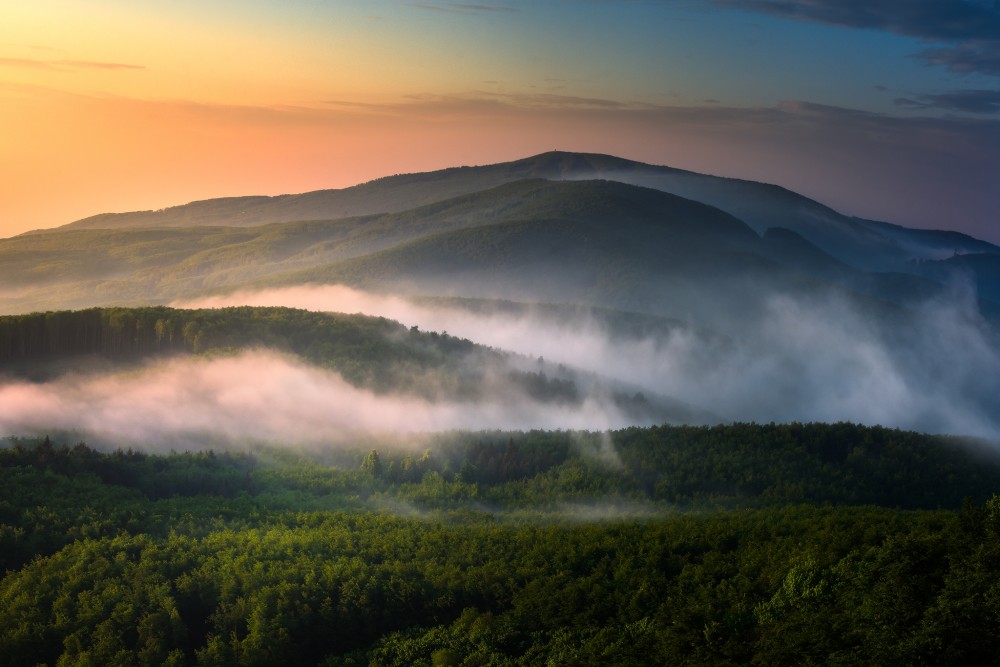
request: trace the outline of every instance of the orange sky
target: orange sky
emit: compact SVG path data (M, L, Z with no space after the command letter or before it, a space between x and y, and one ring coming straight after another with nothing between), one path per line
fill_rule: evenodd
M0 205L0 235L61 224L99 211L156 208L199 198L241 194L271 194L350 185L385 174L520 157L555 145L583 147L572 132L549 120L520 118L508 107L493 108L463 99L453 105L440 96L475 90L482 75L472 58L452 59L446 49L429 48L397 22L351 10L317 28L298 15L290 26L267 13L240 12L234 3L206 9L179 2L172 11L144 3L39 1L5 4L0 11L0 171L6 193ZM421 12L409 11L409 28L420 29Z
M987 185L997 173L996 122L903 112L888 114L891 93L872 93L889 76L916 86L917 77L948 78L906 61L912 40L892 35L876 48L871 31L854 31L663 3L505 2L482 4L448 2L219 0L156 2L116 0L33 0L0 5L0 236L59 225L96 213L156 208L217 196L284 193L350 185L387 174L514 159L553 149L605 152L643 161L779 183L854 214L921 226L951 227L945 215L979 223L996 202ZM771 44L788 49L816 45L779 77L782 50L767 51ZM848 38L858 58L882 48L864 75L842 50ZM836 77L841 59L855 74ZM842 80L842 87L815 85Z

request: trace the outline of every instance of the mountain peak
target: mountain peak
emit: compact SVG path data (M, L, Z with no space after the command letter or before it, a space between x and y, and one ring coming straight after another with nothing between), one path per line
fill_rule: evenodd
M529 157L498 165L507 167L508 173L560 179L573 178L581 172L588 172L598 175L608 172L633 170L639 168L648 168L652 166L639 162L606 154L594 153L583 153L554 150ZM668 166L661 169L670 169Z
M274 197L235 197L207 200L155 211L99 215L70 224L74 228L198 227L205 226L249 227L288 222L334 220L402 212L485 191L519 180L580 181L606 180L653 189L714 207L740 220L760 235L773 226L789 229L843 263L862 270L898 271L908 259L940 259L940 246L992 252L995 247L939 233L922 233L908 228L853 219L783 187L739 179L713 176L669 167L652 165L607 154L555 150L512 161L488 165L456 167L429 172L388 176L350 187Z

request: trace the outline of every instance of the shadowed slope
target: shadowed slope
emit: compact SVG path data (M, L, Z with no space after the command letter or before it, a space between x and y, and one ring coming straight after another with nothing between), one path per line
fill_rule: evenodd
M273 197L244 197L207 200L155 211L99 215L70 224L76 228L102 228L205 225L252 226L288 221L331 219L399 212L524 179L575 180L607 179L656 189L714 206L744 221L760 235L772 227L789 228L836 258L862 270L908 271L906 262L913 259L941 259L942 243L954 251L1000 253L1000 248L961 234L911 229L844 216L823 205L781 187L744 180L711 176L664 166L651 165L606 155L552 152L510 162L476 167L460 167L431 172L390 176L347 188Z

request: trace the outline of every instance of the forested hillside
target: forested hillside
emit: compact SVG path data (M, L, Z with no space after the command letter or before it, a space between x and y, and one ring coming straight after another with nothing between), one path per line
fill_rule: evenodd
M252 454L98 452L83 444L11 440L0 451L0 537L6 574L0 583L0 662L7 664L317 664L330 665L565 664L626 665L825 662L870 664L989 662L999 647L997 603L1000 465L957 440L847 424L741 425L727 427L632 429L610 433L454 433L420 450L341 450L310 454L265 449Z
M446 335L419 333L383 318L340 314L323 314L285 308L244 308L189 310L151 307L132 309L119 308L53 312L0 317L0 370L43 380L56 373L72 370L76 360L93 356L113 362L132 362L186 354L209 355L232 354L240 350L263 348L293 354L310 363L334 370L353 385L380 391L408 392L433 396L444 388L476 383L476 376L464 369L503 369L507 356ZM466 396L473 389L465 386Z
M140 365L145 362L196 355L198 359L215 359L245 351L266 350L290 355L312 366L333 371L353 386L380 394L409 395L429 401L488 402L524 402L541 405L580 407L603 405L629 415L638 423L697 419L699 414L678 401L653 394L646 395L612 378L601 378L566 367L486 347L442 332L424 332L381 317L313 312L289 308L235 307L216 309L177 309L159 306L142 308L98 308L0 317L0 373L39 382L96 366L95 373Z
M787 228L841 261L864 271L921 273L908 262L969 254L997 256L1000 247L958 232L917 229L846 216L801 195L778 186L739 179L717 177L665 166L645 164L608 155L553 151L510 162L472 167L450 168L434 172L388 176L343 190L326 190L276 197L237 197L202 201L155 211L98 215L66 225L67 229L113 229L155 227L234 226L241 227L306 220L331 219L394 213L470 195L524 180L579 181L605 180L658 190L714 207L743 221L761 236L770 228Z
M318 313L288 308L235 308L186 310L163 307L140 308L110 308L52 312L0 317L0 367L33 368L48 360L92 354L123 361L180 353L215 354L256 347L274 349L298 355L306 360L335 369L356 384L386 389L403 387L405 371L415 369L459 368L466 355L477 355L484 363L500 363L505 355L444 334L421 333L384 318L334 313Z

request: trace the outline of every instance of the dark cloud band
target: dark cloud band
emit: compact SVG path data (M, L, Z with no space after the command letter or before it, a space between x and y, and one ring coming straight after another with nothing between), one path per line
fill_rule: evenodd
M962 41L971 39L1000 40L1000 10L992 3L974 2L967 0L713 0L714 4L733 9L757 11L791 19L824 23L848 27L876 29L937 41Z
M1000 114L1000 90L963 90L948 93L931 95L921 95L917 99L901 98L894 101L899 106L917 109L937 108L952 111L981 114Z
M991 0L725 0L711 0L716 6L747 11L753 11L788 19L854 28L880 30L913 37L941 45L918 52L917 57L930 64L941 65L956 73L977 73L1000 76L1000 4Z
M488 12L513 12L517 10L509 6L467 3L445 2L418 2L414 3L409 3L409 6L419 9L438 12L464 14Z

